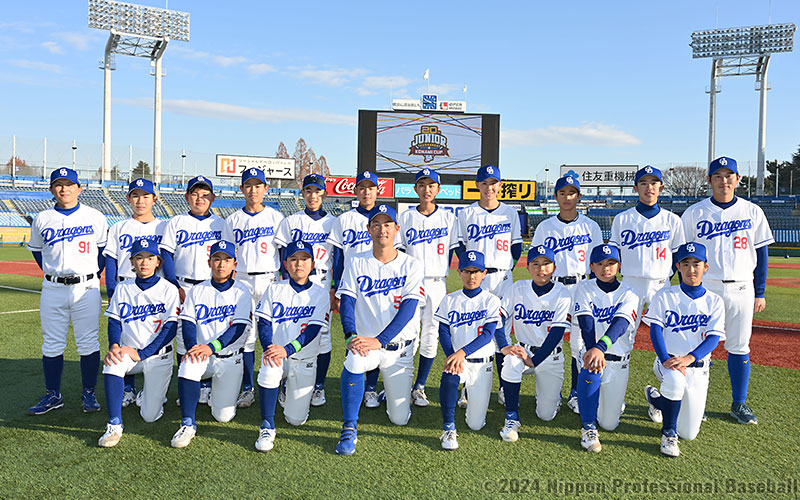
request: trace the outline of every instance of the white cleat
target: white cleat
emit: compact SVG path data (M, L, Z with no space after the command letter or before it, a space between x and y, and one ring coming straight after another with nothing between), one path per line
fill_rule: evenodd
M276 434L275 429L261 428L259 432L259 437L255 443L255 447L258 451L265 452L272 450L274 446L274 441Z
M500 406L505 406L505 402L504 389L501 387L498 392L498 404L502 405Z
M248 408L254 403L255 399L255 393L253 388L242 391L239 396L236 403L237 408Z
M648 415L651 420L655 423L663 423L663 417L662 412L650 403L651 398L655 398L660 396L658 390L648 384L645 388L645 396L648 403Z
M196 434L196 430L194 427L187 425L182 425L172 438L171 443L172 448L184 448L188 446L193 438Z
M440 438L442 448L446 450L454 450L458 449L457 434L456 430L444 430Z
M364 403L365 407L370 408L376 408L380 406L380 403L377 391L366 391L364 395Z
M210 399L211 395L211 386L201 386L199 398L198 403L201 404L209 404Z
M576 414L580 414L579 410L577 393L570 395L567 401L567 406Z
M122 408L126 408L131 404L137 402L137 393L134 391L124 391L123 394L122 404Z
M588 451L594 453L599 453L602 448L601 444L599 440L599 432L595 429L591 429L581 428L581 446Z
M463 388L459 399L457 404L460 408L464 409L467 407L468 403L466 391L466 388Z
M516 442L519 436L518 431L521 426L520 422L517 420L506 419L504 427L500 430L500 435L504 442Z
M680 452L678 444L678 436L670 436L662 435L660 450L662 454L667 455L665 456L675 457L679 456Z
M414 405L420 407L426 407L429 405L429 401L425 393L424 388L419 388L412 390L411 397Z
M325 389L315 389L312 394L311 406L317 407L322 406L326 404Z
M278 402L282 408L285 408L286 402L286 390L285 385L281 385L279 389L278 398Z
M123 432L123 427L121 424L117 425L111 424L107 424L106 430L104 434L99 438L98 443L99 447L109 448L114 446L120 442L121 436Z

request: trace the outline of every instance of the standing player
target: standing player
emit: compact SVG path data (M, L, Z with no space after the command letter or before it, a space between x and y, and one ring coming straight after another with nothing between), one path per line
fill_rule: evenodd
M134 270L129 266L130 258L130 249L135 239L144 238L154 243L156 247L160 244L166 222L156 218L152 211L157 198L152 181L144 178L140 178L132 181L129 185L127 199L133 212L132 216L111 226L109 230L107 244L104 251L105 261L106 286L109 299L112 298L118 284L136 277ZM134 375L125 375L124 390L122 406L126 407L136 399L136 393L134 379Z
M211 378L213 396L209 400L212 415L218 422L230 422L236 415L236 403L242 376L241 343L237 341L251 323L251 296L248 288L232 278L236 267L235 244L222 240L212 245L208 262L212 277L189 290L179 318L182 322L182 332L187 350L181 361L178 372L178 388L181 405L181 426L170 441L173 448L183 448L189 445L196 432L195 414L200 395L200 380L205 377Z
M98 441L99 447L114 447L119 441L123 432L122 411L124 392L124 376L137 373L144 373L144 386L139 396L142 418L147 422L154 422L163 415L163 405L172 375L173 362L172 341L175 335L180 304L178 289L172 284L155 274L161 263L157 242L144 238L135 239L130 248L130 262L136 273L136 278L120 284L107 309L109 350L104 363L104 377L106 398L109 420L105 432Z
M410 395L413 376L413 358L419 333L418 303L425 295L422 285L424 272L420 261L394 249L398 228L395 209L381 203L373 212L368 225L370 237L373 243L372 250L350 258L336 295L340 298L341 320L347 343L347 352L341 377L341 392L344 423L336 450L338 454L353 455L357 439L357 420L365 385L364 372L378 368L383 376L388 415L391 422L397 425L406 425L411 415Z
M619 250L613 246L603 244L593 248L590 255L591 269L596 278L578 284L574 292L574 312L580 326L581 336L571 336L570 341L572 352L578 353L582 365L579 373L578 394L581 423L581 446L591 452L600 452L601 448L596 423L606 430L614 430L619 423L626 391L629 372L630 354L633 348L635 335L636 309L639 299L630 288L616 279L620 264Z
M483 283L483 288L503 300L513 283L512 271L521 254L522 244L520 222L517 212L511 207L499 201L498 198L502 185L500 168L490 165L480 167L476 175L476 184L480 194L480 199L462 210L458 216L459 231L464 250L481 252L485 257L487 276ZM496 359L498 374L502 368L503 356L497 348ZM501 379L497 402L504 405L504 393ZM463 394L459 406L466 404Z
M427 168L417 172L414 187L420 201L417 207L407 210L399 215L399 224L401 228L402 249L408 254L423 263L425 274L423 286L425 290L425 298L420 304L421 323L419 366L412 394L413 404L424 408L429 404L425 391L425 384L437 352L438 338L438 329L434 314L440 303L446 294L446 279L453 251L459 244L458 228L455 217L451 211L439 209L434 200L440 189L438 172Z
M640 198L637 205L616 215L613 221L609 244L619 248L622 261L621 268L624 283L631 287L639 299L635 329L641 321L642 311L651 301L656 292L669 285L669 280L673 273L672 256L684 241L683 228L679 217L673 213L662 209L658 205L658 197L663 189L662 172L653 166L646 166L636 171L634 179L634 188Z
M463 285L462 289L449 294L442 300L435 314L435 318L439 323L439 338L446 358L441 379L440 401L443 420L443 432L440 438L442 447L447 450L458 449L455 415L459 384L463 382L469 393L469 403L466 409L466 423L473 431L484 428L492 385L492 360L495 349L491 341L494 336L499 345L504 343L505 335L497 325L501 325L500 310L500 300L494 295L481 289L481 283L486 275L483 253L475 251L465 251L459 257L459 272Z
M735 196L735 189L741 177L735 160L727 157L720 157L709 164L708 179L713 196L689 207L681 217L687 241L696 241L706 245L709 257L709 270L704 281L707 289L721 296L725 305L725 348L728 353L728 367L732 390L731 414L740 424L757 424L756 416L746 402L750 373L749 343L752 332L753 314L763 311L766 306L765 295L768 261L768 245L774 242L773 235L761 208L753 203Z
M510 332L513 328L518 344L501 348L506 356L501 374L506 394L506 413L504 426L499 435L506 442L517 442L521 421L519 415L519 396L522 376L526 374L536 374L536 415L547 422L555 418L561 404L560 392L564 376L564 366L561 346L565 330L570 327L569 315L572 305L572 294L562 284L550 281L555 269L555 255L549 247L541 245L530 247L527 256L527 266L532 280L517 281L502 304L501 313L505 322L504 330Z
M252 309L255 309L256 303L270 284L279 279L280 260L275 243L275 236L278 228L284 217L280 212L263 204L263 199L267 189L264 171L256 167L242 171L240 190L245 195L245 207L227 217L222 235L223 240L235 242L238 258L237 281L249 289L253 300ZM244 339L242 390L237 400L237 407L244 408L248 407L256 400L253 386L255 341L257 328L254 320Z
M331 289L333 246L327 241L336 219L322 208L326 195L326 182L323 176L316 174L310 174L303 179L302 195L306 206L303 210L290 215L281 222L274 240L277 246L285 248L293 241L303 241L313 246L314 267L309 278L313 282L320 285L327 290ZM311 402L311 406L321 406L326 403L325 392L325 382L331 357L332 347L329 324L321 333L319 352L317 359L317 370ZM332 290L329 295L334 296Z
M69 324L72 319L77 352L81 357L80 362L83 391L81 396L82 410L87 413L99 411L100 407L96 399L95 390L100 361L98 333L101 301L98 279L104 266L103 250L106 244L108 228L105 216L96 210L80 204L78 198L82 190L77 173L70 168L59 168L52 172L50 178L50 190L56 201L54 208L39 212L31 225L31 237L28 247L45 276L42 285L40 317L43 338L42 359L46 392L39 402L26 412L30 415L39 415L64 406L60 389Z
M559 206L559 214L543 221L536 227L531 245L546 245L554 251L556 265L555 280L563 284L574 293L575 285L587 277L590 272L588 257L594 247L603 243L602 233L598 223L578 212L577 206L581 198L580 184L577 178L567 175L558 179L555 186L555 198ZM579 358L577 352L572 351L571 370L571 389L566 403L575 413L579 413L577 391ZM580 332L574 316L571 327L571 338L580 336Z
M258 318L259 334L264 353L258 379L262 421L255 447L261 452L273 449L276 432L274 419L279 387L282 380L286 380L286 398L284 408L284 416L287 422L296 426L304 424L308 417L316 373L316 362L320 344L320 331L329 328L329 290L310 281L309 276L314 267L313 246L302 241L294 241L289 243L285 250L284 266L291 278L272 284L259 302L255 313Z
M678 437L691 440L697 436L703 418L709 381L710 354L724 336L724 306L720 297L702 286L702 276L709 269L705 246L699 243L689 243L680 246L676 255L678 269L681 274L681 284L663 289L656 294L647 313L650 326L650 338L657 355L653 369L661 384L661 392L648 385L645 389L645 395L649 405L649 416L656 422L663 422L660 452L668 456L679 456Z

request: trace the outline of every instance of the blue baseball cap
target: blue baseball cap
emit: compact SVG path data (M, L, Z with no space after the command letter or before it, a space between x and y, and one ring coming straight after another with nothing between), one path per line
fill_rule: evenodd
M242 187L245 183L245 182L253 178L258 179L262 183L266 185L267 184L265 174L263 170L259 168L247 168L242 171L241 182Z
M313 260L313 246L309 243L298 240L289 243L286 247L284 254L284 259L287 259L292 256L298 253L307 253Z
M209 253L209 257L213 257L217 253L223 253L236 260L236 248L234 243L224 240L220 240L212 245Z
M139 178L132 181L129 185L128 194L132 192L137 189L141 190L149 194L155 195L155 191L153 182L147 179L143 178Z
M309 186L315 186L322 190L322 191L326 191L326 179L322 175L316 174L310 174L303 178L302 188Z
M676 262L680 262L686 258L693 257L703 262L707 262L707 248L701 243L695 242L692 242L681 245L676 252Z
M65 179L71 182L80 186L80 184L77 172L75 170L65 167L60 168L56 169L51 173L50 180L50 186L56 181L60 179Z
M397 224L397 217L396 210L392 207L386 204L380 204L373 208L369 215L369 222L377 216L382 214L387 215Z
M133 257L141 253L148 253L155 256L161 257L157 242L149 240L145 238L139 238L134 241L131 247L130 252L130 256Z
M577 178L567 175L563 177L559 178L556 182L554 190L555 193L567 186L571 186L576 188L579 193L581 191L580 184L579 180Z
M501 173L499 167L491 165L486 165L479 168L476 175L476 183L484 181L491 178L501 181Z
M527 257L527 262L528 264L536 258L539 257L544 257L555 263L555 256L554 251L550 247L543 245L538 245L536 246L531 246L528 252Z
M648 165L636 171L634 178L634 185L637 184L640 179L646 176L653 176L663 183L662 172L657 168Z
M591 252L590 259L590 263L599 263L606 259L613 259L617 261L617 262L621 262L621 259L619 250L616 246L605 244L599 245L593 248Z
M189 180L186 191L188 193L192 191L192 189L198 186L205 186L211 191L213 191L213 185L211 180L201 175L202 176L197 176Z
M484 254L478 251L464 251L459 258L459 264L458 266L459 270L463 270L469 267L474 267L481 271L485 271L486 269L484 261Z
M437 171L429 168L425 168L417 172L415 179L415 183L424 178L428 178L432 180L438 184L439 182L439 175Z
M356 180L355 186L358 186L359 183L363 181L368 181L373 183L377 188L378 184L378 176L373 172L367 171L363 171L357 175Z
M737 163L735 159L728 157L723 156L716 159L711 162L709 166L708 175L709 176L713 175L718 169L726 168L730 170L734 173L739 174Z

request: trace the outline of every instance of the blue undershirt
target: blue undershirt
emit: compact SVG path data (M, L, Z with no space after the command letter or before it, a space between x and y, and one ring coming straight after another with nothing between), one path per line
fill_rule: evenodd
M657 215L661 210L657 203L653 205L647 205L640 201L639 201L635 207L636 211L646 218L650 219Z

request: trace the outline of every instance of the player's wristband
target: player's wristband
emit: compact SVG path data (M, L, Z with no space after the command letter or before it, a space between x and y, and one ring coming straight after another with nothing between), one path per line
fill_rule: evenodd
M350 332L345 336L346 342L350 342L351 341L353 337L357 336L355 332Z
M214 353L218 352L222 349L222 345L218 339L216 339L209 343L209 344L212 349Z
M300 342L296 340L294 340L289 343L289 344L293 346L295 350L295 352L300 352L302 346Z
M604 336L600 338L598 342L603 342L606 346L606 350L611 348L612 342L608 336Z

